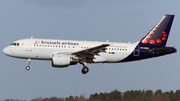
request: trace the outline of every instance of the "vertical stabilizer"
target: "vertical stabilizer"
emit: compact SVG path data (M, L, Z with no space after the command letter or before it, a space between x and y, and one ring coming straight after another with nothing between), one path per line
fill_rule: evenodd
M174 15L164 15L160 21L154 26L144 38L142 38L139 44L141 46L157 46L161 47L166 46L166 42L167 42L171 27L172 23L173 23Z

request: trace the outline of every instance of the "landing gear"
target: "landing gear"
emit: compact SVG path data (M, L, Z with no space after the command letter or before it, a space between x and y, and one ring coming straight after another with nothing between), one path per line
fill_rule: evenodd
M29 67L31 60L32 59L28 59L28 63L27 61L28 65L27 67L26 65L26 70L30 70L30 65Z
M26 66L26 70L30 70L30 67L28 66Z
M83 67L82 72L84 74L86 74L89 70L89 68L87 67Z
M86 74L89 70L89 69L86 65L85 59L84 61L82 61L79 63L83 65L83 69L80 71L84 74Z

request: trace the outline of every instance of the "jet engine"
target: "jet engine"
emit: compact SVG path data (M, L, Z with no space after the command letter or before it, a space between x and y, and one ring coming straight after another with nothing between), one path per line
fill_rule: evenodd
M68 67L69 65L73 65L77 64L77 61L72 59L71 56L72 55L67 55L57 54L53 54L52 59L52 66L55 67L60 68L64 67Z

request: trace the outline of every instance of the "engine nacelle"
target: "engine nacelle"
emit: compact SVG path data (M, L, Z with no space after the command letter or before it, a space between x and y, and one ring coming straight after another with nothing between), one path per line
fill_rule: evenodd
M77 62L72 60L70 55L54 54L52 58L52 66L55 67L60 67L58 68L64 67L68 67L70 65L76 64Z

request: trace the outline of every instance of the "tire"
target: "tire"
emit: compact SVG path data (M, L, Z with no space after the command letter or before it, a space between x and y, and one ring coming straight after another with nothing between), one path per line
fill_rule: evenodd
M87 67L85 67L82 69L82 73L85 74L89 71L89 68Z
M27 71L31 69L30 68L29 66L26 66L26 69Z

